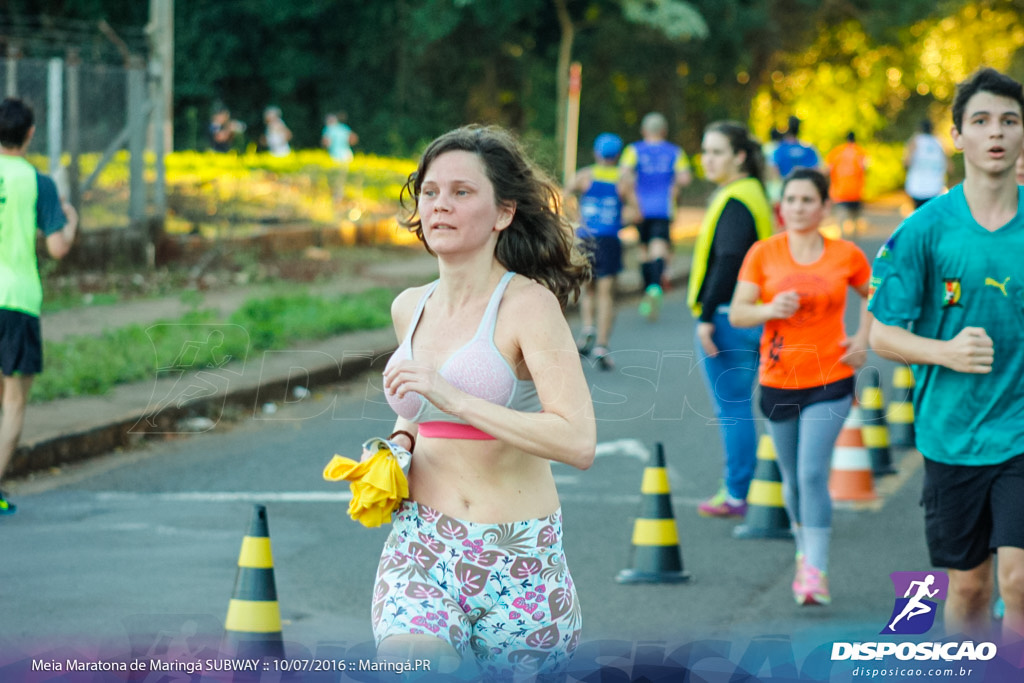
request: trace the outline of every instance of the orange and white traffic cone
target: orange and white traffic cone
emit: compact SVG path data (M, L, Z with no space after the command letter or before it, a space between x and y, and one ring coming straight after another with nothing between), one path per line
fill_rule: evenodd
M855 401L834 446L829 484L829 491L834 501L866 501L878 499L874 487L871 458L862 436L862 425L863 421L860 408Z

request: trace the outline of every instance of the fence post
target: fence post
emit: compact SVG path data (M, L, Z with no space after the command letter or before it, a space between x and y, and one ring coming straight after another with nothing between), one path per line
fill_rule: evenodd
M132 229L145 232L146 205L145 166L146 122L146 104L145 71L144 64L140 58L134 56L129 60L127 98L129 170L129 218Z
M154 212L161 229L166 213L167 206L166 197L166 176L165 159L167 138L164 133L165 125L165 113L164 92L161 84L165 76L161 63L155 59L150 61L150 73L152 80L150 91L153 103L152 114L153 147L155 159L155 183L153 196Z
M6 76L6 86L5 97L17 97L18 91L17 83L18 71L18 63L21 57L21 51L17 44L13 43L9 43L7 49Z
M47 106L46 110L47 122L47 147L49 163L48 173L52 176L60 173L62 149L64 104L63 97L63 77L64 61L59 58L52 58L48 61L47 82Z
M68 170L69 201L77 208L81 207L80 169L81 135L80 66L81 62L78 50L74 48L69 48L67 56L66 82L67 92L67 148L70 158Z

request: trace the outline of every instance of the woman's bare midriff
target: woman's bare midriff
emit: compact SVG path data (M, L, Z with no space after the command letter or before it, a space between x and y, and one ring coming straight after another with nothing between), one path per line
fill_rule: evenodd
M504 523L544 517L556 511L560 505L549 461L522 452L500 441L487 441L432 438L419 438L409 473L410 499L460 520L479 523Z

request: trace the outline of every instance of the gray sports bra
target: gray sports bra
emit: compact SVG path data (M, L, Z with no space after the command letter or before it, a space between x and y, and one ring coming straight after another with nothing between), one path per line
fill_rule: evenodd
M541 412L541 406L534 382L517 378L513 369L493 342L498 310L505 290L515 273L507 272L496 286L474 337L449 357L439 371L441 376L457 388L479 398L522 412ZM450 425L466 425L464 421L440 410L419 394L411 391L400 399L394 394L384 393L388 402L399 416L421 424L420 435L431 436L431 428L423 429L424 423L446 423ZM427 301L437 287L439 281L433 281L417 305L405 337L388 362L387 368L398 362L412 358L411 342ZM438 425L448 438L489 438L485 436L451 436L462 433L466 430L446 430L442 425Z

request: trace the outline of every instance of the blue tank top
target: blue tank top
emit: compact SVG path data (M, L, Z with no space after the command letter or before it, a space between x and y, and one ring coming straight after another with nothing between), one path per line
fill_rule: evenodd
M813 148L798 141L794 142L783 141L776 149L773 160L781 177L785 178L796 166L814 168L819 164L819 156Z
M622 202L618 193L619 168L604 166L593 166L593 178L589 188L580 198L580 209L584 225L578 230L578 236L584 239L590 237L616 237L621 227Z
M671 188L674 182L677 162L682 151L679 147L666 141L654 142L639 141L633 144L636 155L636 189L637 199L644 218L671 218L672 208L669 201Z

